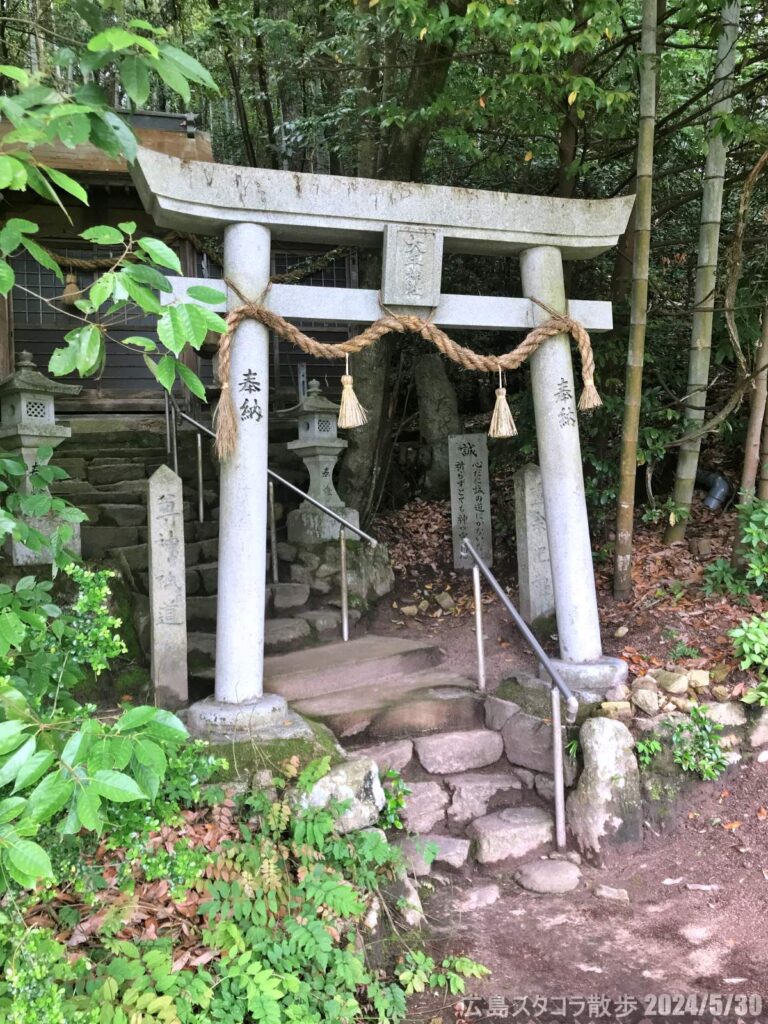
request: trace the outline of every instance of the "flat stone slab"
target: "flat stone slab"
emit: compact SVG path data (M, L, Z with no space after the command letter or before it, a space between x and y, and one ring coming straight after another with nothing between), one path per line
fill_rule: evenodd
M285 610L300 607L306 604L309 599L310 589L308 583L271 583L268 588L272 596L273 607L277 610Z
M384 679L400 673L413 673L436 664L441 658L439 648L435 645L391 637L370 635L344 643L340 641L323 647L321 657L316 649L301 650L264 660L265 689L280 694L289 700L304 699L360 686L361 679ZM303 622L308 634L309 625Z
M485 723L487 728L500 731L512 715L518 713L521 709L519 705L511 701L500 698L491 695L486 697L485 706Z
M371 736L381 739L390 739L405 736L422 736L450 730L473 730L483 725L483 704L481 696L474 691L474 685L470 680L445 672L424 673L421 683L437 683L412 698L392 706L376 716L371 726Z
M465 865L469 856L470 840L431 833L425 833L416 838L408 836L397 843L403 854L409 873L417 877L429 875L432 866L446 866L458 869ZM426 855L428 844L437 849L431 862Z
M380 774L384 774L390 770L401 772L409 764L413 755L413 742L408 739L377 744L363 748L356 749L352 752L354 756L369 756L379 765Z
M311 633L310 627L303 619L281 618L266 620L265 625L264 645L266 651L279 649L288 645L299 642L309 637Z
M402 816L404 823L410 832L419 834L428 833L444 818L445 809L449 801L449 795L438 782L410 783L411 794L406 797L405 805Z
M476 841L476 855L478 862L484 864L497 862L513 857L517 858L526 856L541 846L552 842L554 835L553 817L543 809L535 807L518 807L504 809L498 812L479 818L470 825L467 834Z
M567 861L554 860L536 860L523 865L513 876L515 881L523 888L534 893L547 894L563 893L575 890L579 886L581 879L581 872L578 866Z
M504 773L485 774L478 772L469 772L464 774L448 776L445 781L452 794L451 803L447 813L449 821L455 824L464 824L486 814L489 802L500 793L522 790L522 782L518 776L512 772Z
M310 626L313 631L319 635L339 631L341 627L341 613L334 609L322 609L298 612L298 617L303 618ZM350 610L349 618L351 623L356 621L355 616L359 619L360 613L355 610Z
M479 885L471 889L462 896L456 899L452 905L455 913L469 913L493 905L500 897L500 889L496 883L489 883L484 885Z
M445 774L465 771L490 765L497 761L503 755L504 747L501 735L495 731L484 729L456 731L421 737L414 740L414 746L418 759L425 770L433 774Z

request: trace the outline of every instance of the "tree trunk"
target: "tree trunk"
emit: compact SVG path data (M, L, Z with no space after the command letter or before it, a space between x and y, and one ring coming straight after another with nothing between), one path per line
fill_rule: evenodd
M767 402L762 427L762 433L759 472L757 483L757 497L761 500L768 501L768 404Z
M715 130L718 117L731 111L739 16L739 0L726 0L721 13L722 26L718 47L712 97L712 129L709 134L701 212L696 280L685 415L685 430L694 429L704 421L709 375L717 264L727 148L724 136ZM701 436L680 446L673 497L675 505L687 512L691 508L700 451ZM676 522L667 528L664 539L668 543L683 539L686 531L686 517L678 515Z
M747 500L754 494L760 461L761 431L765 414L768 391L768 301L763 307L761 333L755 360L755 374L750 406L750 412L745 441L745 452L740 484L741 500Z
M425 477L425 490L431 497L446 497L449 489L449 470L448 435L461 432L456 391L447 374L444 358L436 353L426 353L416 360L413 371L415 379L418 403L421 440L430 448L431 458Z
M631 568L637 452L642 394L642 382L647 316L649 259L650 253L656 91L656 59L657 0L643 0L639 102L640 110L637 155L634 253L629 344L628 348L617 517L614 569L614 594L619 600L628 597L632 589Z

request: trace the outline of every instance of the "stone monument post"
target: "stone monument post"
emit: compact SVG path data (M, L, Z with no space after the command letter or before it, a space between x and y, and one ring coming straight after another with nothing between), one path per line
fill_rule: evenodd
M514 474L515 514L519 604L521 615L535 630L544 627L550 633L555 609L551 566L540 468L529 462Z

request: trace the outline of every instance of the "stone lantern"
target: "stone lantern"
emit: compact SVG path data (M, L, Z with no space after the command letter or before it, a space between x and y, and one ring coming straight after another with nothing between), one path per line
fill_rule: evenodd
M287 447L301 457L309 472L308 495L341 515L355 525L359 523L357 510L346 508L333 483L333 473L340 454L347 446L347 442L337 436L338 407L320 393L320 383L313 379L308 386L306 397L301 401L298 411L298 440L289 442ZM301 545L319 544L339 537L339 524L305 500L297 509L288 514L287 523L289 542Z
M80 385L67 385L48 378L37 370L29 352L20 352L16 371L0 382L0 447L9 454L21 456L30 473L36 465L48 463L51 453L41 459L37 451L42 448L53 449L71 435L71 428L56 423L54 401L56 395L76 396L82 390ZM36 553L17 541L9 539L6 546L14 565L39 564L50 562L50 553L44 549ZM56 525L48 516L30 520L30 524L43 533L50 533ZM79 524L72 524L74 532L69 546L76 554L80 553L80 535ZM30 488L27 480L21 483L22 489Z

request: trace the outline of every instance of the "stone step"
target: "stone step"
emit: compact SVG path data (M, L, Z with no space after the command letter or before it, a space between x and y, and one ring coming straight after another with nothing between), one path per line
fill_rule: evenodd
M475 841L475 856L480 864L489 864L525 857L541 847L552 843L554 839L554 823L552 815L542 808L530 806L508 808L483 816L472 822L466 834Z
M147 477L146 466L140 462L127 462L122 459L112 464L97 466L89 466L87 472L87 481L95 486L142 479Z
M375 674L361 673L357 687L293 699L292 706L301 713L323 722L342 740L359 742L364 737L385 740L423 735L447 727L473 729L482 723L482 702L474 692L474 684L469 680L451 673L432 669L427 671L398 674L384 680Z
M99 559L115 556L116 549L138 545L139 537L139 531L137 527L123 526L95 526L88 524L82 524L82 553L84 558Z
M120 503L146 504L147 496L147 481L143 480L119 482L103 487L97 487L87 481L79 480L71 480L57 482L51 489L53 493L66 499L76 505L86 504L91 505L96 505Z
M422 767L430 774L447 775L485 767L494 764L503 756L504 750L503 740L498 732L483 728L458 731L443 732L416 738L414 744L416 755Z
M307 604L310 596L310 586L306 583L270 583L266 589L273 608L275 612L284 611L302 607Z
M439 648L431 644L398 638L370 635L346 643L340 642L324 645L321 657L316 650L300 651L270 659L265 664L266 689L281 694L289 700L305 700L331 693L380 682L391 677L411 674L437 664L443 658Z
M205 596L188 596L186 612L188 630L204 632L215 630L217 606L217 600L215 596L207 595Z

